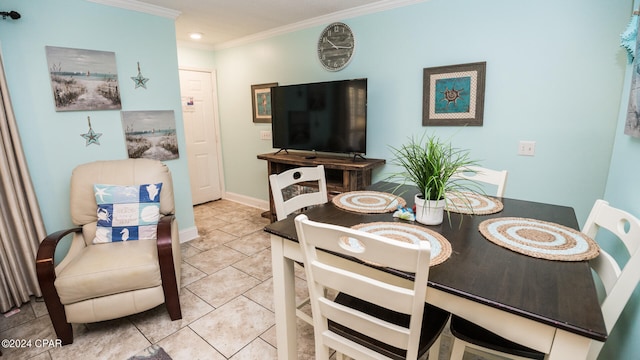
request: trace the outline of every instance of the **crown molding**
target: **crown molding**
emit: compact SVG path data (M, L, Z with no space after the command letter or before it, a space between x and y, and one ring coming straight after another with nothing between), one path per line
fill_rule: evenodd
M243 45L253 42L267 39L276 36L333 22L393 9L423 2L430 0L383 0L377 2L329 14L276 28L223 43L213 46L213 50L220 50Z
M169 18L175 20L182 12L175 10L134 0L85 0L87 1L104 5L126 9L145 13L162 17Z

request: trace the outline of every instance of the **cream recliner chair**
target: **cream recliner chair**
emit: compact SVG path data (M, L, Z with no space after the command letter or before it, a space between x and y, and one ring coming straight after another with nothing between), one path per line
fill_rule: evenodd
M75 168L71 176L70 195L70 210L73 223L79 227L56 232L47 236L39 246L36 264L38 279L49 314L58 338L65 344L73 343L72 323L89 323L113 319L141 312L165 303L171 319L176 321L182 317L179 299L181 255L177 222L174 216L174 198L171 173L165 165L159 161L144 159L126 159L128 160L99 161L81 165ZM159 215L155 191L150 191L156 201L157 241L140 236L141 240L103 243L94 243L99 220L97 198L101 192L94 189L94 184L104 184L126 186L162 183L159 196ZM53 258L58 241L72 233L72 242L68 253L60 263L55 266ZM111 220L110 215L100 217Z

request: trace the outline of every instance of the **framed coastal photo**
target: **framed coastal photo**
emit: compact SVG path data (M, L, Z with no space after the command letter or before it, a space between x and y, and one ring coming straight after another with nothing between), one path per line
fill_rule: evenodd
M423 71L423 126L482 126L483 122L484 99L486 71L486 62L473 63L426 68Z
M253 116L253 123L271 123L272 112L271 111L271 88L279 85L276 83L269 83L267 84L257 84L251 86Z
M121 109L121 99L119 89L115 56L113 52L46 46L45 49L56 111L116 110Z
M121 116L124 132L127 151L129 158L145 158L163 161L177 159L179 158L178 143L176 134L175 115L173 110L155 110L151 111L122 111Z

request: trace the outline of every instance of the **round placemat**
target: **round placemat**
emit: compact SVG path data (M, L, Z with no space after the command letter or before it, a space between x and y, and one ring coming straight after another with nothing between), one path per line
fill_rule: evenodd
M503 203L498 199L474 193L466 192L462 192L460 193L448 193L446 199L447 203L446 206L446 210L449 211L464 214L484 215L497 213L503 210Z
M495 243L516 252L530 256L549 260L570 261L581 261L595 258L599 253L599 247L595 241L579 231L557 224L534 219L508 217L485 220L479 225L479 229L483 236Z
M361 213L381 213L394 212L399 206L403 208L406 204L404 199L396 195L388 193L372 191L354 191L340 194L331 199L335 206L345 210Z
M371 223L365 223L353 226L352 228L386 237L392 239L409 243L416 243L419 241L429 241L431 246L430 266L438 265L446 260L451 256L452 250L449 241L440 234L424 227L398 222L375 222ZM355 245L350 243L351 247Z

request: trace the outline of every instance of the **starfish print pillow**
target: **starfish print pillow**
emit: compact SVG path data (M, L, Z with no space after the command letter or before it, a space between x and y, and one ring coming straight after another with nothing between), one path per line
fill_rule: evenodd
M148 184L125 186L102 184L94 184L94 191L97 204L97 226L96 235L93 244L148 239L155 240L157 236L157 226L160 215L160 195L162 183Z

